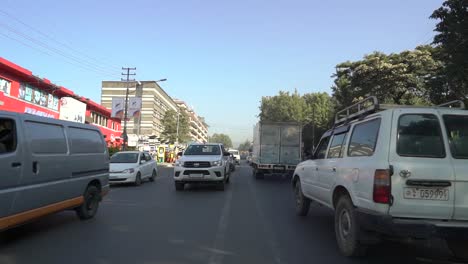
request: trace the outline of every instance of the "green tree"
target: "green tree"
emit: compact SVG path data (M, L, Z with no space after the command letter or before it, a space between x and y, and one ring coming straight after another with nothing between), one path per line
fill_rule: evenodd
M167 110L161 122L164 127L163 131L162 131L161 135L163 139L168 141L171 143L175 143L177 140L177 125L178 113L173 110ZM189 125L189 117L184 112L180 112L179 117L179 121L178 136L179 142L187 142L190 138L189 134L190 130Z
M301 95L296 91L291 94L287 92L280 91L278 95L269 97L263 97L261 102L260 109L260 114L259 116L261 121L282 122L297 122L302 123L306 121L307 115L306 111L307 107L305 102Z
M209 142L212 143L219 143L223 144L225 148L230 148L233 146L231 138L228 135L220 133L220 134L215 133L209 138Z
M437 58L444 62L443 73L433 77L434 82L439 85L440 89L433 92L433 100L440 102L456 99L467 100L468 92L468 5L468 1L464 0L446 0L441 7L434 11L430 18L439 20L435 30L438 34L434 38L433 43L439 48L436 54Z
M320 138L321 134L327 130L330 126L333 118L334 100L326 93L310 93L302 96L295 91L295 92L291 94L287 92L280 91L278 95L269 97L262 98L259 117L261 121L280 122L297 122L303 125L303 140L305 148L312 148Z
M442 66L441 62L435 59L433 55L436 51L432 46L419 46L415 50L398 53L393 53L388 55L380 52L375 52L365 56L361 61L339 63L336 68L334 84L332 88L334 96L337 102L337 108L342 108L351 104L357 100L373 95L377 97L380 102L384 103L418 105L426 105L430 103L435 83L431 81L431 77L437 74L440 70Z
M250 149L252 145L250 141L249 140L245 140L245 142L241 143L238 148L239 151L249 151L249 149Z

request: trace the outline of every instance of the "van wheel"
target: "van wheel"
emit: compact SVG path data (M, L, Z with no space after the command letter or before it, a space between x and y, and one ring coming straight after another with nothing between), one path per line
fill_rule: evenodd
M88 186L83 196L84 200L82 204L78 207L75 210L77 214L77 215L81 220L85 220L93 218L97 212L99 206L99 202L101 199L100 191L99 190L96 186L92 185Z
M136 186L140 186L142 183L141 175L140 172L138 172L135 179L134 185Z
M154 182L157 175L156 171L154 170L153 169L152 175L149 179L150 182Z
M452 253L457 260L464 261L468 261L468 250L467 252L468 245L468 241L458 240L447 240L447 244Z
M336 207L335 214L335 233L338 246L341 253L345 256L350 257L363 256L366 251L366 246L360 243L359 238L359 234L360 228L359 223L355 214L355 209L349 196L345 195L340 197Z
M296 209L296 213L300 216L305 216L308 214L310 206L311 200L303 195L300 180L297 180L295 184L295 193Z

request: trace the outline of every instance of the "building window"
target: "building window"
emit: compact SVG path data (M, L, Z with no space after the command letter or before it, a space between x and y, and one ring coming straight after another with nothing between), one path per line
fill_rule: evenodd
M39 89L28 84L21 83L19 90L19 93L18 98L34 104L49 108L56 111L59 109L59 99L58 97L43 91L39 90ZM0 87L1 87L2 83L0 80Z
M3 91L5 95L6 94L10 94L11 90L11 82L2 78L0 78L0 91Z

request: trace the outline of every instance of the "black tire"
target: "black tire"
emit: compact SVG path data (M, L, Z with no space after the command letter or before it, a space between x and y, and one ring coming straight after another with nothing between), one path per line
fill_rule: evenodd
M226 179L225 183L226 182L228 185L230 183L230 179L231 175L229 175Z
M152 175L149 179L150 182L154 182L156 177L157 177L157 174L155 170L153 170Z
M175 187L176 191L183 191L184 189L185 184L181 182L175 182Z
M311 200L303 195L300 180L297 180L295 184L295 189L294 187L296 206L296 211L297 215L301 216L305 216L308 214L310 206Z
M349 196L344 195L339 198L336 208L335 213L335 234L337 243L340 251L344 256L351 257L356 257L365 255L367 247L361 243L359 239L360 227L357 217L356 218L355 208Z
M217 189L221 191L224 191L225 189L225 181L223 181L217 184Z
M260 171L255 170L255 178L258 179L264 179L264 173L262 172L258 172Z
M138 172L135 178L135 180L134 185L136 186L140 186L142 183L141 175L140 172Z
M85 191L84 196L83 194L84 199L83 204L76 208L75 210L77 215L79 219L83 220L87 220L92 218L96 215L99 205L100 200L101 202L101 194L98 188L94 185L89 185Z
M447 240L447 244L452 253L457 260L464 261L468 261L468 241L466 240Z

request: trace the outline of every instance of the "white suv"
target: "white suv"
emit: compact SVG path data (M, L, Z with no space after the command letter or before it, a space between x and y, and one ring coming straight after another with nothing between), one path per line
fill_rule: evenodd
M225 189L225 183L229 183L230 177L230 163L229 161L230 153L225 150L223 144L190 144L180 158L175 162L174 175L175 187L177 191L183 190L186 183L215 183L221 191Z
M293 183L295 189L297 214L304 216L308 213L311 199L335 210L335 231L337 243L341 252L346 256L362 255L367 245L377 242L384 236L411 238L423 238L438 237L446 239L448 245L456 256L468 260L468 114L462 102L458 101L460 108L449 107L455 102L435 107L420 107L379 105L376 97L371 97L337 113L335 120L335 127L323 135L312 159L299 164L294 172Z

